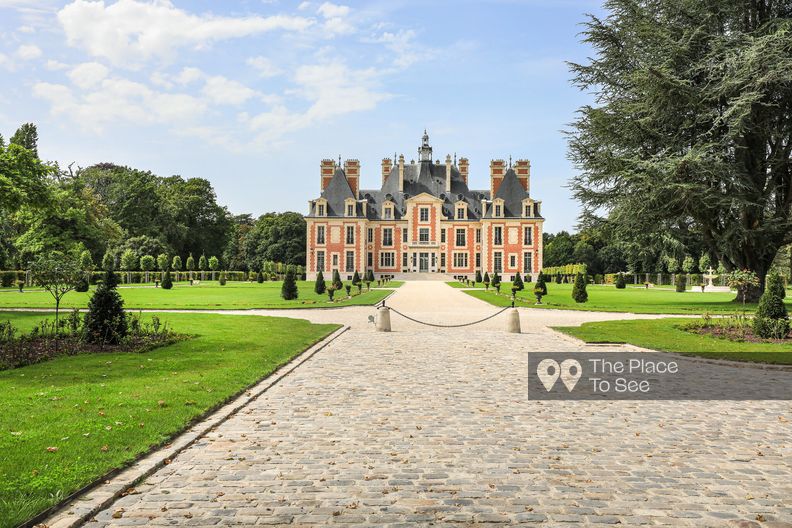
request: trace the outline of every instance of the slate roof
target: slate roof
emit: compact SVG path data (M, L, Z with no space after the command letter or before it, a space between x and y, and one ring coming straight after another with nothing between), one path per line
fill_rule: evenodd
M526 192L513 169L509 168L504 175L504 177L493 199L504 199L504 206L503 217L520 217L522 214L522 201L530 196ZM494 207L489 209L485 218L492 218L492 214Z
M345 200L351 198L367 201L366 216L369 220L382 220L383 204L389 200L395 204L394 219L401 219L406 212L406 200L419 194L426 193L443 200L443 213L448 218L455 218L455 204L461 200L467 204L467 220L477 221L482 218L482 200L491 200L490 190L470 190L463 180L456 166L451 166L451 192L445 192L446 167L444 163L424 162L404 164L404 181L402 194L398 191L399 168L397 163L392 169L381 189L359 190L359 196L355 197L347 181L345 173L341 167L337 168L331 180L323 192L321 196L327 200L327 217L342 217L345 213ZM504 217L522 217L522 201L529 196L520 183L513 169L509 168L494 198L502 198L504 202ZM355 213L359 216L363 214L362 205L357 203ZM492 208L491 206L485 218L491 218Z

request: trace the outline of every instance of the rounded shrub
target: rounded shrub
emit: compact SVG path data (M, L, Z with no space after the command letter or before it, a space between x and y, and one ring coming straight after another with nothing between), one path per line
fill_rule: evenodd
M619 273L616 275L615 286L618 289L625 289L626 287L626 281L624 276L623 273Z

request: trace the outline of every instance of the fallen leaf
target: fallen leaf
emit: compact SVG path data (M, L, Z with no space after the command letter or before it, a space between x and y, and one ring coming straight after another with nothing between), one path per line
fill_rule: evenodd
M58 451L58 447L48 447L45 449L49 452L53 453Z
M100 451L105 452L107 452L109 450L109 446L107 445L103 445L100 449Z

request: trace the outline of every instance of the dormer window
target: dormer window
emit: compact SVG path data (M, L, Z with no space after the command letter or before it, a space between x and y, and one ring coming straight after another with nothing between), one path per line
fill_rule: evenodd
M354 205L355 204L348 204L347 207L347 216L355 216Z
M394 218L394 208L393 204L389 203L387 203L383 205L383 219L388 220L390 220Z
M496 217L502 217L502 205L500 204L496 204L495 203L493 216Z
M457 220L462 220L466 219L466 215L467 209L466 205L463 203L458 203L456 206L456 214L455 216Z
M327 208L326 207L326 203L324 199L321 199L323 200L317 202L315 208L316 216L323 217L327 216L326 215Z
M531 215L531 208L530 204L526 204L525 206L524 204L524 216L526 217L530 217Z

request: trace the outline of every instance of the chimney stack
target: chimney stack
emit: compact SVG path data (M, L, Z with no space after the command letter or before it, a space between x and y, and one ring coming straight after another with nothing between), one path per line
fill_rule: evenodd
M348 182L355 198L358 198L360 171L360 162L356 159L349 159L344 162L344 171Z
M468 159L463 157L464 158L460 158L458 168L459 168L460 176L465 185L468 185L468 179L469 163Z
M393 165L393 160L389 158L383 158L381 166L382 174L382 184L384 185L386 180L390 173L392 169Z
M399 192L403 192L404 188L404 156L405 155L401 154L398 161L399 165Z
M515 168L515 172L519 181L525 190L526 192L530 193L530 160L521 159L516 161Z
M323 191L327 186L332 178L333 177L336 165L334 160L330 159L322 159L320 166L320 181L321 191Z
M451 193L451 187L452 163L450 154L448 154L445 162L446 166L446 170L445 193Z
M491 185L490 189L491 193L491 198L494 198L503 179L505 171L505 161L502 159L497 159L495 160L491 160L490 167L490 175Z

